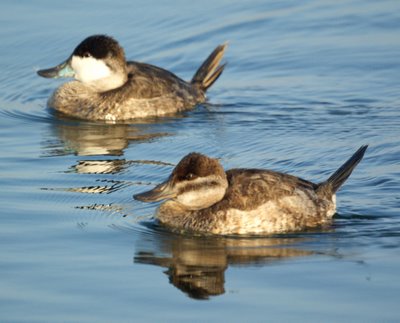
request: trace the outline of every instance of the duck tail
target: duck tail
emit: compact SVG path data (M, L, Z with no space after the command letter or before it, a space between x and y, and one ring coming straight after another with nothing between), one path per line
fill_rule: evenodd
M325 181L318 185L318 191L326 191L327 188L333 195L337 191L348 178L351 174L354 169L362 159L369 145L363 145L333 174Z
M227 42L216 47L212 53L209 56L203 63L196 72L191 81L191 84L199 88L204 92L217 80L223 71L226 64L219 65L224 54L225 50L227 46Z

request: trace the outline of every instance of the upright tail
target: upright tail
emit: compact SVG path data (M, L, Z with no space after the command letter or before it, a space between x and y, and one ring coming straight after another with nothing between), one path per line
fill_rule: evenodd
M325 191L327 188L333 195L348 178L351 174L354 169L362 159L368 146L369 145L364 145L359 148L338 170L325 181L319 184L317 191Z
M223 71L226 64L219 65L224 54L227 45L226 43L216 47L215 49L203 63L200 67L196 72L191 81L191 84L198 87L204 92L216 81Z

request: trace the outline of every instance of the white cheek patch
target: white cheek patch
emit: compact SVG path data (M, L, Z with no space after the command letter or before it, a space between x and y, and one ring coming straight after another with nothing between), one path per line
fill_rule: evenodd
M94 81L110 76L111 72L108 66L101 60L91 57L85 57L73 56L71 62L71 66L75 72L75 78L80 81L84 83L88 83Z
M178 196L177 201L186 206L194 208L204 208L209 206L213 204L222 198L225 192L224 188L216 187L211 189L206 187L199 190L186 192Z
M222 199L225 194L226 186L222 183L220 178L212 176L202 178L198 178L190 182L190 184L194 185L199 185L198 189L191 191L187 191L181 194L176 197L176 201L190 208L195 209L199 209L208 207ZM214 181L220 184L214 186L209 184ZM177 186L185 186L186 182L182 184L178 184ZM176 189L179 190L179 188Z

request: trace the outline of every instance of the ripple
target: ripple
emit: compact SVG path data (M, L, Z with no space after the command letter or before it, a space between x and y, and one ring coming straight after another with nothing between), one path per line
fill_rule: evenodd
M38 122L39 123L54 123L54 118L51 113L43 110L39 109L35 106L25 105L16 105L20 107L17 111L14 109L10 110L6 108L0 109L0 115L6 118L12 119L26 123ZM11 104L2 103L2 107L7 107Z

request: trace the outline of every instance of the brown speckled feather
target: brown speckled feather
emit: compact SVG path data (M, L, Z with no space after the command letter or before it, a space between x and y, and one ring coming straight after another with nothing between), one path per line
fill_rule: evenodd
M296 189L309 190L315 190L317 185L297 177L287 174L267 170L249 169L231 169L226 172L229 185L224 200L228 201L229 205L234 208L242 210L252 210L258 208L261 204L276 200L286 196L292 195Z

